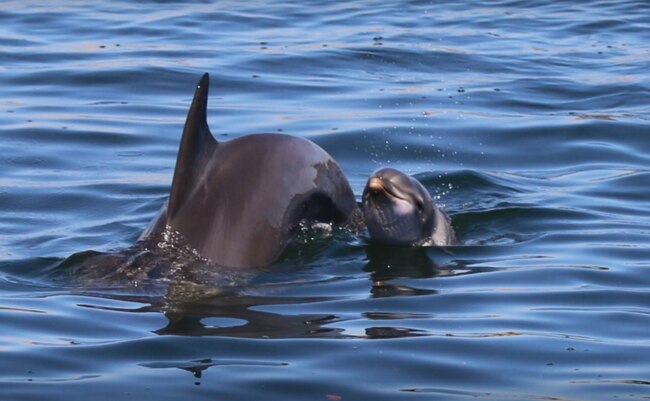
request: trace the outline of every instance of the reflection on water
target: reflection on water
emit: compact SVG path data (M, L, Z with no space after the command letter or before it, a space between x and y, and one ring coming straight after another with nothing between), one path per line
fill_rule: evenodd
M266 306L312 304L338 299L331 296L283 296L286 289L293 285L311 286L330 279L322 276L310 277L308 272L304 278L292 271L282 272L282 266L262 269L229 269L216 266L199 256L178 238L171 242L159 235L137 243L131 247L111 252L82 252L65 259L53 272L52 278L61 282L68 279L73 292L87 296L146 304L137 308L116 308L97 306L101 309L133 313L163 313L168 325L153 331L159 335L220 336L251 338L351 338L360 336L347 333L336 325L346 317L328 314L283 314L262 311ZM435 260L453 260L453 248L445 249L405 246L388 247L375 244L365 245L367 263L363 270L368 273L368 298L436 295L437 291L397 283L398 279L419 279L466 274L470 271L438 264ZM333 241L360 241L345 230L332 239L316 226L311 229L305 228L297 240L303 262L312 259ZM403 327L366 327L364 338L384 338L426 335L425 331ZM370 320L400 320L412 315L365 312L360 314ZM290 255L291 267L300 261ZM96 308L90 302L83 307ZM351 247L348 252L356 252L356 247Z

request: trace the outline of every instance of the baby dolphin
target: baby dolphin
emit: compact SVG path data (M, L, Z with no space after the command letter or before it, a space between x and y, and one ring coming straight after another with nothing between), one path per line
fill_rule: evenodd
M430 195L420 182L395 169L389 168L382 168L375 171L368 180L362 195L362 207L367 228L372 240L392 244L414 244L444 246L453 245L457 243L454 231L446 214L434 204Z
M250 267L267 265L277 260L303 220L347 224L358 212L354 194L345 176L336 162L327 152L314 143L304 138L278 134L261 134L249 135L226 141L215 141L207 124L207 106L209 77L206 73L199 82L185 123L168 202L147 230L141 235L141 239L170 231L180 233L184 241L202 256L221 266L232 267Z

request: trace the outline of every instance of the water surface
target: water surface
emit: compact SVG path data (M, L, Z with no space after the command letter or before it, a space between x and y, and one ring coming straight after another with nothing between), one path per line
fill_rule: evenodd
M0 7L0 319L0 398L10 400L155 399L456 400L589 400L650 398L650 189L650 9L645 1L532 2L479 0L467 2L229 2L99 2L4 2ZM370 172L381 166L394 166L418 177L451 216L462 245L448 250L380 247L345 233L310 233L301 237L275 266L253 273L174 270L172 249L167 274L145 278L121 273L94 276L75 268L77 259L63 261L76 252L106 252L131 246L167 198L182 127L197 79L206 71L212 75L209 121L216 138L225 140L254 132L283 132L315 140L338 160L358 196Z

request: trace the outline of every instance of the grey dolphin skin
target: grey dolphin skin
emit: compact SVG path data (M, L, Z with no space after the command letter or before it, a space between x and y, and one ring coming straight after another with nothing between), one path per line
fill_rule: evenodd
M444 246L455 245L457 242L454 231L446 214L434 204L429 194L420 182L395 169L389 168L381 168L372 174L367 183L362 196L362 206L366 225L371 238L381 242L393 244L414 244Z
M207 108L209 77L207 73L199 81L185 124L168 202L141 238L168 230L179 232L185 241L201 255L218 265L232 267L248 267L268 265L279 257L303 220L318 221L346 224L352 219L357 207L354 195L346 178L335 160L321 148L307 139L279 134L259 134L249 135L223 142L216 141L210 132L207 122Z
M363 216L372 241L393 244L410 244L443 246L456 244L456 238L447 216L434 204L428 193L418 181L394 169L385 168L374 171L363 192L363 214L359 209L347 179L334 159L319 146L304 138L278 134L253 134L222 142L216 141L207 125L207 109L209 76L206 72L197 86L183 132L168 202L141 236L143 240L168 231L180 233L184 241L202 256L223 267L244 267L265 266L278 259L303 221L333 223L358 228Z

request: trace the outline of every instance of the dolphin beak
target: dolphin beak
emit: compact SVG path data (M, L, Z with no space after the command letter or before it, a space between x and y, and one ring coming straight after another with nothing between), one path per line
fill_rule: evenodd
M374 193L384 192L386 189L381 179L376 177L372 177L368 182L367 186L369 190L373 192Z

